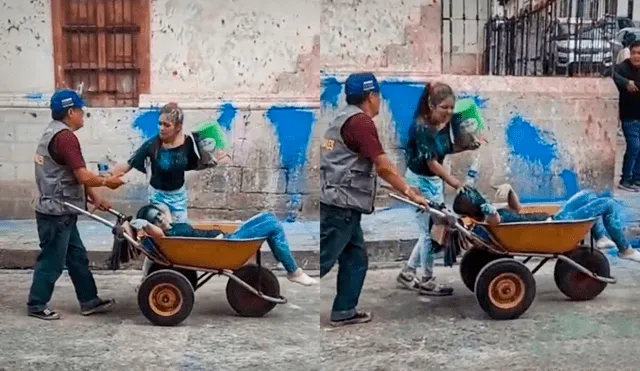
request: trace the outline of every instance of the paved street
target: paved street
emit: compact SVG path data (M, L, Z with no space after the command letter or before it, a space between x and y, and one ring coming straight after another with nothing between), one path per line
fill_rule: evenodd
M396 289L395 277L398 270L378 270L369 272L360 303L361 310L372 311L374 315L373 323L337 328L328 327L328 317L335 287L335 276L333 272L322 279L321 330L321 344L324 369L328 371L349 370L493 370L524 371L545 370L637 370L640 363L640 265L619 261L614 258L612 272L619 280L617 284L611 285L593 302L568 302L553 283L553 265L549 264L536 274L538 294L530 310L518 320L499 322L489 320L476 304L474 296L462 284L458 275L458 265L452 268L436 267L436 273L441 280L451 282L455 289L454 296L447 298L422 298L409 291Z
M25 303L31 277L31 271L0 271L0 370L72 371L152 370L216 371L221 370L318 370L318 317L319 287L301 287L281 277L281 293L289 299L289 304L278 306L265 317L257 319L237 317L227 303L224 292L227 279L215 278L197 292L195 307L190 317L179 327L165 328L152 326L138 310L135 287L139 282L139 271L114 273L98 272L96 278L101 296L116 298L117 306L112 313L90 317L81 317L70 279L65 274L58 283L52 304L64 317L58 321L46 322L26 316Z

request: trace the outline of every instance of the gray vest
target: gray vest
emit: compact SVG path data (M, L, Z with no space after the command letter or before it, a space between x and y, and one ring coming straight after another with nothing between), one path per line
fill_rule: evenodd
M73 173L68 167L60 165L53 160L48 149L51 141L55 134L63 130L69 130L68 126L62 122L53 120L47 127L38 144L34 160L35 164L35 177L37 186L39 191L39 195L35 202L35 210L40 213L50 215L66 215L77 214L79 213L63 205L65 201L83 209L85 208L85 195L84 186L78 183Z
M377 187L377 176L372 162L362 157L348 148L341 137L341 129L348 119L355 115L364 112L359 108L350 104L339 112L326 131L321 148L320 171L320 181L321 185L320 200L324 204L351 209L367 214L373 213Z

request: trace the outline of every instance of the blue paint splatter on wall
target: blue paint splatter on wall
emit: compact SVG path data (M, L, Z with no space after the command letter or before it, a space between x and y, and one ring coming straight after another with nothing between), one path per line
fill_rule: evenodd
M393 82L385 82L380 84L382 98L386 101L390 111L392 119L394 122L397 139L401 147L405 146L408 139L409 128L413 121L413 117L421 95L425 86L413 83Z
M281 106L273 106L264 114L274 127L278 139L281 162L281 166L285 169L285 173L288 189L302 189L302 184L304 180L303 173L303 166L306 162L308 145L310 141L313 125L315 121L315 116L313 111L293 107ZM296 216L295 211L299 204L299 195L293 194L291 198L289 207L292 211L287 219L289 221L294 221Z
M467 99L469 98L473 100L476 106L480 109L485 109L486 107L486 103L488 99L485 99L480 96L476 95L465 94L461 94L457 96L457 99Z
M237 113L237 109L230 103L224 103L220 108L220 113L218 118L217 123L227 131L230 130Z
M506 141L510 149L509 160L509 167L514 175L512 181L516 189L518 189L523 202L539 202L565 200L579 191L578 178L574 172L568 169L564 169L558 174L554 174L552 166L558 158L557 141L553 133L538 129L521 116L516 115L509 122L505 131ZM559 195L554 184L558 177L564 187L564 191Z
M34 100L38 101L43 99L43 94L39 93L30 93L23 96L28 100Z
M287 170L296 170L305 163L307 150L311 135L312 126L315 120L315 116L313 111L293 107L281 106L273 106L265 114L267 119L272 123L275 128L279 143L281 160L281 166Z
M320 99L322 106L329 106L335 109L338 107L338 101L340 94L342 90L342 84L335 78L331 77L322 80L322 91Z
M160 110L150 110L144 112L136 118L133 124L133 128L140 132L140 133L144 139L149 139L159 134L159 126Z

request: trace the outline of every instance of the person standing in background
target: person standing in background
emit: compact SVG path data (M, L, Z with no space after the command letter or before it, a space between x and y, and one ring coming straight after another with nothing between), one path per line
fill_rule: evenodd
M39 141L34 159L35 165L35 178L39 194L35 202L36 220L41 249L34 268L33 279L28 298L28 315L45 320L55 320L60 318L59 314L49 308L48 303L52 297L54 286L66 265L84 316L105 311L114 304L115 300L104 300L98 297L96 285L89 267L88 257L77 227L78 212L65 206L64 201L80 208L86 208L87 196L96 208L106 211L110 208L109 203L98 195L93 188L102 187L116 189L125 183L118 177L102 178L87 170L78 139L74 133L84 126L84 103L75 91L61 90L52 95L50 103L52 119Z
M614 82L619 92L619 118L622 123L622 128L626 144L626 148L623 161L622 173L619 188L632 192L638 192L640 188L640 85L640 41L636 40L629 45L630 57L619 64L615 65L613 76Z
M320 169L320 252L321 278L325 276L337 262L339 265L337 279L337 294L334 300L331 315L331 326L337 326L369 322L373 318L371 313L360 312L356 309L368 268L368 258L361 223L362 214L371 214L374 210L374 205L377 191L377 176L381 177L404 196L428 209L427 200L412 189L399 174L398 170L384 152L373 118L378 115L380 107L380 88L377 80L372 73L356 73L349 76L345 83L345 90L347 106L339 112L326 130L321 148Z

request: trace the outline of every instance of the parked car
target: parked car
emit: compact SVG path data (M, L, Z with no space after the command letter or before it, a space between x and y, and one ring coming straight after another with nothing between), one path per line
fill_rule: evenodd
M618 54L623 48L622 41L628 33L635 34L636 40L640 40L640 27L627 27L629 28L624 28L618 31L615 36L611 41L613 55L615 60Z
M546 48L543 59L543 71L545 75L562 75L567 74L571 76L581 72L596 72L605 75L610 73L613 58L609 28L615 24L606 25L606 23L572 17L570 18L559 18L552 22L546 30Z

